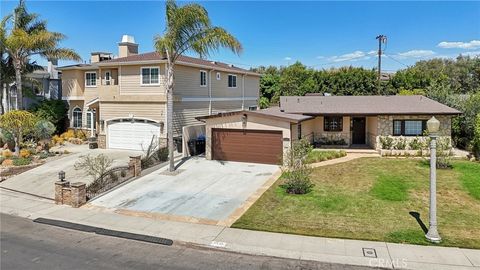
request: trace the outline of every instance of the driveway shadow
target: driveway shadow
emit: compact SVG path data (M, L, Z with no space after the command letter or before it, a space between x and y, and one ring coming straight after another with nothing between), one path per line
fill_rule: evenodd
M424 232L425 233L429 232L427 227L421 219L420 217L420 213L414 211L410 211L409 213L414 219L415 217L415 219L421 228Z

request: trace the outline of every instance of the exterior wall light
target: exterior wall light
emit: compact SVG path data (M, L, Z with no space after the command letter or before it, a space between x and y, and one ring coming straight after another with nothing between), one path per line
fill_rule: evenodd
M64 182L65 180L65 173L63 170L58 173L58 177L61 182Z

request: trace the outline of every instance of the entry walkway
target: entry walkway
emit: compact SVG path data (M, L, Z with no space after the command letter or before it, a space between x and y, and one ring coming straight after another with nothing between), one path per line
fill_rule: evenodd
M256 255L262 255L354 265L401 269L438 270L449 269L480 270L480 250L474 250L445 247L421 246L380 242L338 239L293 235L236 229L220 226L188 223L123 215L103 209L85 208L74 209L67 206L53 204L50 200L46 200L27 195L0 189L0 212L32 219L41 217L72 222L126 232L157 236L201 246L221 249L232 252L237 252Z

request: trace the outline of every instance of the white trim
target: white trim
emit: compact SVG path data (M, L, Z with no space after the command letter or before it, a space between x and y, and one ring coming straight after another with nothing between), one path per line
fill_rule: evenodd
M207 71L205 70L200 70L200 87L207 87L207 86L209 79L207 75ZM201 74L204 73L205 73L205 85L202 85Z
M84 74L84 78L85 82L84 83L86 88L96 88L97 86L97 79L98 79L97 75L97 71L86 71ZM87 85L87 74L95 74L95 85Z
M209 86L208 84L209 90L208 88L209 100L209 105L208 114L211 115L212 113L212 83L210 79L209 81ZM215 70L210 70L209 72L209 76L211 79L211 73Z
M228 74L227 77L227 88L229 88L233 89L237 88L238 84L237 83L237 75L235 74ZM229 76L234 76L235 78L235 86L230 87L228 84L229 84Z
M84 110L80 107L77 105L75 107L71 109L71 127L74 128L83 128L83 118ZM74 125L75 121L74 116L74 111L75 109L79 109L81 114L81 123L80 127L75 127Z
M144 66L140 67L140 85L143 86L160 86L160 74L161 70L160 66ZM143 81L143 69L148 69L146 68L150 69L154 69L154 68L158 69L158 83L154 83L144 84ZM151 77L151 74L150 75Z
M242 74L242 110L246 109L245 108L245 89L244 84L245 86L245 76L246 75Z
M85 104L86 107L88 107L94 104L99 101L99 98L98 97L94 99Z
M207 97L181 97L181 101L189 102L194 101L230 101L255 100L255 101L259 99L256 97L212 97L213 98Z
M112 85L111 84L112 75L111 70L106 70L105 73L105 85ZM109 78L107 81L107 72L109 74ZM107 83L108 81L108 84Z
M62 100L67 100L65 101L74 100L84 100L84 96L67 96L65 97L66 96L62 97Z
M119 92L121 95L122 91L122 66L119 66L118 71L118 80Z
M110 123L111 121L124 119L129 120L133 119L136 120L145 120L154 122L158 124L159 124L162 122L160 121L149 118L141 117L130 117L127 116L123 117L118 117L110 118L104 121L107 125L109 121Z
M216 78L217 80L221 80L221 72L217 72L216 74Z

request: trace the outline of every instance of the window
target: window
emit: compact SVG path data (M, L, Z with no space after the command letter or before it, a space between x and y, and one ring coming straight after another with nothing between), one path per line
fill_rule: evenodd
M324 119L324 131L342 131L343 129L343 117L339 116L325 116Z
M159 68L141 68L141 84L144 85L158 85L159 83Z
M207 84L207 72L205 71L200 71L200 86L205 87Z
M78 108L74 108L72 113L73 125L74 128L81 128L82 126L82 111L81 109L77 107Z
M85 75L85 86L88 87L96 87L96 72L86 72Z
M228 87L231 88L236 88L237 86L237 76L235 75L228 75Z
M216 73L216 78L217 80L221 80L221 73L219 72Z
M257 106L249 106L248 109L249 111L253 111L257 110Z
M88 129L96 128L96 123L95 118L96 120L96 115L95 110L90 110L88 111L87 112L87 118L86 120ZM93 117L93 121L92 123L92 119ZM93 122L93 126L92 128L92 124Z
M396 136L419 136L423 135L424 131L426 128L426 120L394 120L393 125L393 135Z
M110 85L111 83L111 75L110 71L107 71L105 74L105 83L106 85Z

